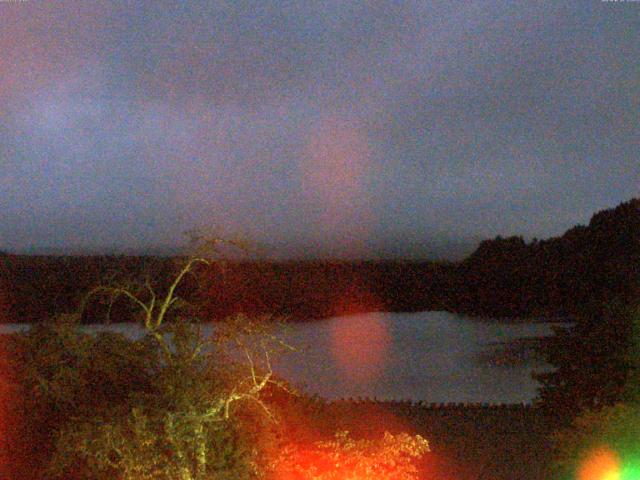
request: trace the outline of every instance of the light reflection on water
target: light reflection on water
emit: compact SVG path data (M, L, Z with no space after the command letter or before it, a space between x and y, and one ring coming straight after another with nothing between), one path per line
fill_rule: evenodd
M414 313L379 313L355 315L287 325L284 335L288 342L301 351L278 358L275 362L275 371L309 393L330 399L353 397L368 397L382 399L422 400L428 402L474 402L507 403L530 402L536 395L537 383L531 377L531 370L541 371L549 368L546 364L531 357L516 363L497 364L481 360L493 343L552 334L551 323L508 323L475 319L446 312L427 311ZM363 330L362 343L355 351L366 362L367 358L379 358L375 377L358 375L358 364L350 366L356 370L355 375L346 375L335 349L335 337L336 325L366 325L369 320L385 328L388 341L367 343L367 332ZM92 332L107 329L136 337L143 333L139 326L126 324L88 326ZM28 328L24 325L1 325L0 331L5 332ZM352 333L347 341L353 342L358 339ZM343 342L338 348L349 348ZM211 330L204 328L205 334Z
M535 397L538 384L531 377L532 368L539 372L549 367L539 360L532 359L514 364L496 365L480 360L494 342L507 342L520 338L548 335L552 333L551 323L527 323L509 324L468 318L446 312L419 312L415 313L389 313L375 314L386 323L390 341L389 347L384 354L384 364L377 377L361 383L341 375L331 355L331 322L360 322L369 314L328 319L321 322L294 325L290 333L290 343L307 349L300 359L288 358L282 368L286 377L306 383L309 391L328 398L355 397L376 397L380 399L407 399L431 402L475 402L508 403L529 402Z

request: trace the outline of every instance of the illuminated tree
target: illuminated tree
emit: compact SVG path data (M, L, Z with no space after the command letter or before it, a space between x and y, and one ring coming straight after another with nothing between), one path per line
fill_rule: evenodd
M287 388L272 375L271 356L285 345L269 333L264 322L236 316L216 325L212 338L205 338L201 331L196 308L178 295L181 284L198 273L196 269L210 267L212 259L204 256L185 258L165 291L159 293L148 278L141 282L98 286L86 298L106 297L110 306L117 297L124 297L139 309L144 335L135 341L115 333L104 333L94 336L80 331L77 316L64 318L61 322L34 328L19 340L17 361L21 366L23 388L33 394L34 404L40 410L34 421L39 421L51 452L47 472L65 478L120 478L124 480L202 480L206 478L249 478L258 472L261 460L256 447L254 424L272 416L272 411L261 395L271 385Z

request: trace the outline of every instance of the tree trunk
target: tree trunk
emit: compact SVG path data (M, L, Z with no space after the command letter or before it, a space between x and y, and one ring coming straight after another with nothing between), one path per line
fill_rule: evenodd
M200 420L196 425L195 430L196 440L197 444L196 449L196 480L204 480L206 474L207 468L207 461L206 452L207 454L206 436L204 430L204 425Z

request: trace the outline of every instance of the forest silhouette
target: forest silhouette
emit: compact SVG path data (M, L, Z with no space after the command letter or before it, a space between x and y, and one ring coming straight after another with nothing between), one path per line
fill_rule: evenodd
M640 278L640 199L633 199L614 208L595 213L587 226L575 226L559 237L527 242L521 236L499 237L482 241L472 254L460 262L401 260L352 261L338 260L280 261L228 261L222 270L215 266L207 273L206 288L196 291L195 282L185 284L182 295L202 302L205 320L216 320L241 311L249 315L272 315L297 321L370 311L410 311L441 310L477 316L510 318L515 317L570 318L581 313L590 305L598 305L613 298L625 302L631 299ZM165 278L161 272L170 270L173 258L148 256L31 256L6 254L0 255L0 303L3 307L3 322L37 323L54 313L69 312L76 307L83 293L110 276L134 278L150 271L158 273L157 278ZM96 304L88 309L83 322L98 323L105 321L104 308ZM111 321L131 321L125 301L112 306Z

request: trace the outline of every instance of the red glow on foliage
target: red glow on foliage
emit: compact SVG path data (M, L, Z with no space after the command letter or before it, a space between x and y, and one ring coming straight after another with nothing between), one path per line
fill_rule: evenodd
M577 480L619 480L621 476L620 460L617 454L606 447L602 447L591 451L580 465L577 474Z
M273 479L284 480L305 480L309 477L302 472L309 472L324 473L331 469L331 465L326 455L321 455L314 449L312 445L302 445L294 447L290 446L290 455L287 462L282 462L277 465L274 472Z
M15 418L10 418L10 402L14 399L15 395L8 380L9 376L8 367L6 361L6 354L4 346L4 339L0 339L0 478L9 478L11 465L9 458L9 448L11 444L11 438L12 424L11 420L15 420Z
M330 440L326 440L310 445L301 445L291 444L286 447L275 462L275 472L278 479L317 480L331 480L335 479L352 480L391 480L417 480L420 471L416 463L429 449L428 443L424 438L403 433L393 434L386 432L376 439L357 439L351 436L348 431L340 431Z
M333 479L350 480L373 479L413 480L417 478L451 478L444 473L451 471L449 463L441 454L423 451L424 455L416 455L419 441L414 425L404 417L396 415L387 405L376 402L366 402L359 404L338 401L320 406L292 403L282 418L286 433L284 437L285 444L272 453L269 480L325 480Z

